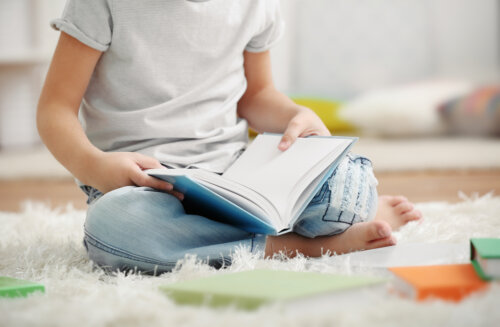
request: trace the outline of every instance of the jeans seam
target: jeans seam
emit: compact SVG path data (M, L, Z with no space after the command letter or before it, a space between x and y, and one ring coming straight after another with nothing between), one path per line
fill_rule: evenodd
M326 209L322 217L322 221L332 221L332 220L331 220L325 219L326 216L329 210L331 201L331 196L328 197L328 202L326 208ZM339 221L340 215L337 217L337 221ZM334 219L333 222L334 221L335 221Z
M89 243L94 246L104 251L124 258L138 261L156 265L166 266L175 264L175 262L162 262L145 257L141 256L134 255L129 253L112 247L98 240L85 230L85 235L90 242Z
M352 217L350 222L344 221L343 220L341 221L347 224L352 226L356 216L358 216L354 213L350 216ZM346 212L344 211L342 211L341 214L341 216Z
M316 204L321 203L324 199L326 192L327 194L328 188L326 182L322 187L317 195L313 197L313 198L310 202L310 204Z
M358 216L354 213L352 216L352 218L350 224L352 225L355 219L356 216Z

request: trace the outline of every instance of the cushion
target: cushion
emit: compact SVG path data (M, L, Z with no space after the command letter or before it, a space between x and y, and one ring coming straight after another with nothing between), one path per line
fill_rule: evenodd
M338 115L338 113L341 103L337 101L324 98L312 97L292 97L293 101L298 104L309 108L313 110L322 120L326 127L333 133L344 133L353 131L353 126L346 121L341 119Z
M304 96L292 96L291 99L298 104L312 109L320 118L333 135L333 133L338 135L339 133L344 134L352 133L354 131L354 127L349 123L339 117L338 112L341 104L337 101L324 98ZM249 133L250 137L254 137L258 134L250 128Z
M482 136L495 135L500 135L500 85L486 86L478 88L466 95L452 99L442 104L439 108L439 112L443 120L448 131L457 134Z
M376 90L363 94L344 104L339 111L339 117L347 121L357 127L360 133L381 136L420 136L439 135L446 131L437 109L444 101L463 95L472 90L472 85L464 81L427 81L419 83Z

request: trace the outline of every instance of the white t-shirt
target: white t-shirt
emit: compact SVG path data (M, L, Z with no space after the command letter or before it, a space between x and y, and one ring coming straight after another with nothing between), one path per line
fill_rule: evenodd
M104 52L96 66L80 107L80 119L88 137L93 144L104 151L136 151L156 158L165 164L176 167L198 167L222 173L244 148L247 142L247 122L237 117L236 106L247 87L243 66L243 51L259 52L268 50L279 38L283 31L283 23L280 17L279 0L217 0L199 1L177 0L68 0L62 18L51 21L51 26L72 36L88 46Z

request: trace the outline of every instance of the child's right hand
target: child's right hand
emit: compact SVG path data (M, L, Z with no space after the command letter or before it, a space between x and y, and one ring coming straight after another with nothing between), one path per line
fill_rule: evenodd
M80 105L98 61L101 57L101 52L82 43L63 31L53 57L40 98L37 113L37 125L41 136L44 142L57 159L81 182L96 188L100 191L105 193L121 187L130 185L150 187L170 193L180 199L184 198L181 193L173 191L173 186L166 182L147 175L143 170L150 168L164 168L156 159L138 153L126 152L102 152L91 143L86 135L78 118Z
M129 152L101 152L95 158L88 184L105 193L121 187L130 185L151 187L172 194L180 200L183 200L183 194L172 190L174 185L148 175L142 170L157 168L166 168L160 164L160 162L154 158L139 153Z

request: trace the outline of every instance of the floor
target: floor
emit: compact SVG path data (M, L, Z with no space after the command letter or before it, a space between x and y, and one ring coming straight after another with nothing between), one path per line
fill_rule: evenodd
M467 195L475 193L482 195L492 191L496 194L500 194L500 169L488 170L450 171L416 172L382 172L377 174L380 194L404 194L412 201L416 202L439 201L455 202L460 201L458 194L460 190ZM78 189L72 179L45 180L25 179L26 180L0 181L0 211L20 211L22 202L28 199L47 202L53 207L61 206L70 203L77 209L84 209L86 205L86 199L82 192Z

